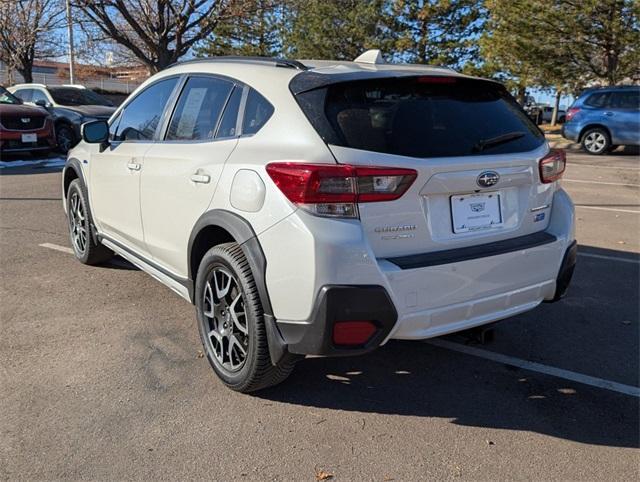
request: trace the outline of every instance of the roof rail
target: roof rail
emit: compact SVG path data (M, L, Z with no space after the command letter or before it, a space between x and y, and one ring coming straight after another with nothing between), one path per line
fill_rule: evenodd
M251 62L256 62L272 64L276 67L291 68L299 70L308 70L308 67L298 61L280 58L252 56L216 56L214 57L206 57L177 62L168 66L171 67L184 64L207 62L237 62L241 63L246 61Z

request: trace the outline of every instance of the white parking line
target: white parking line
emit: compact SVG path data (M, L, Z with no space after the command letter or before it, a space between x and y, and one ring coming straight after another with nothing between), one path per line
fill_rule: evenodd
M564 179L561 181L566 182L580 183L589 184L608 185L613 186L634 187L636 188L640 187L640 185L636 184L619 183L613 182L594 181L584 180L568 179Z
M587 209L605 211L614 212L631 213L636 214L640 214L640 210L630 210L624 209L610 208L595 206L591 206L575 205L576 208Z
M636 264L640 264L640 260L613 256L602 255L587 253L580 253L579 251L578 256L590 258L602 259L607 260L622 262Z
M640 167L633 167L619 166L621 167L615 166L606 166L600 165L584 164L572 162L569 162L568 165L572 167L578 166L583 167L597 168L604 169L608 169L631 170L640 170Z
M501 354L440 339L433 339L426 342L432 345L442 348L504 364L560 378L567 380L640 398L640 388L582 374L516 358Z
M62 246L50 243L43 243L38 246L42 247L62 252L70 254L74 254L74 252L72 248Z

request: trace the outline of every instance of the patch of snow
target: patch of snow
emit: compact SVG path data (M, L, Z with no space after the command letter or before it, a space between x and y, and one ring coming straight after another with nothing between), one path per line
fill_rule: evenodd
M64 166L66 160L62 157L57 157L55 158L38 159L22 160L18 159L9 161L0 161L0 169L5 169L18 167L31 166L54 167L60 167Z

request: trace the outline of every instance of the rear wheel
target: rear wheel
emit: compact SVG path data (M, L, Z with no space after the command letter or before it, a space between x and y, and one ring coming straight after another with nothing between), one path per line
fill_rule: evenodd
M582 146L587 153L594 155L600 155L609 151L611 145L611 141L608 132L601 128L594 128L586 131L582 138Z
M113 256L113 252L97 241L94 241L95 237L91 217L88 208L87 197L82 185L78 179L74 179L70 185L67 194L67 211L70 239L75 256L81 263L91 265L98 264L108 260Z
M288 355L275 367L271 362L268 346L262 307L253 276L249 265L238 243L227 243L211 248L203 257L197 275L195 297L199 330L205 353L214 371L226 386L240 392L250 392L276 385L286 379L293 370L296 359Z

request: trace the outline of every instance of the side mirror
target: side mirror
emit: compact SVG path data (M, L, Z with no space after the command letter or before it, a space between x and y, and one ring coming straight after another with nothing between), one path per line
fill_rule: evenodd
M40 99L35 101L35 105L42 107L49 107L49 103L45 100L44 99Z
M103 144L107 143L109 138L109 126L107 122L103 120L97 120L84 123L81 127L81 132L82 138L85 142Z

